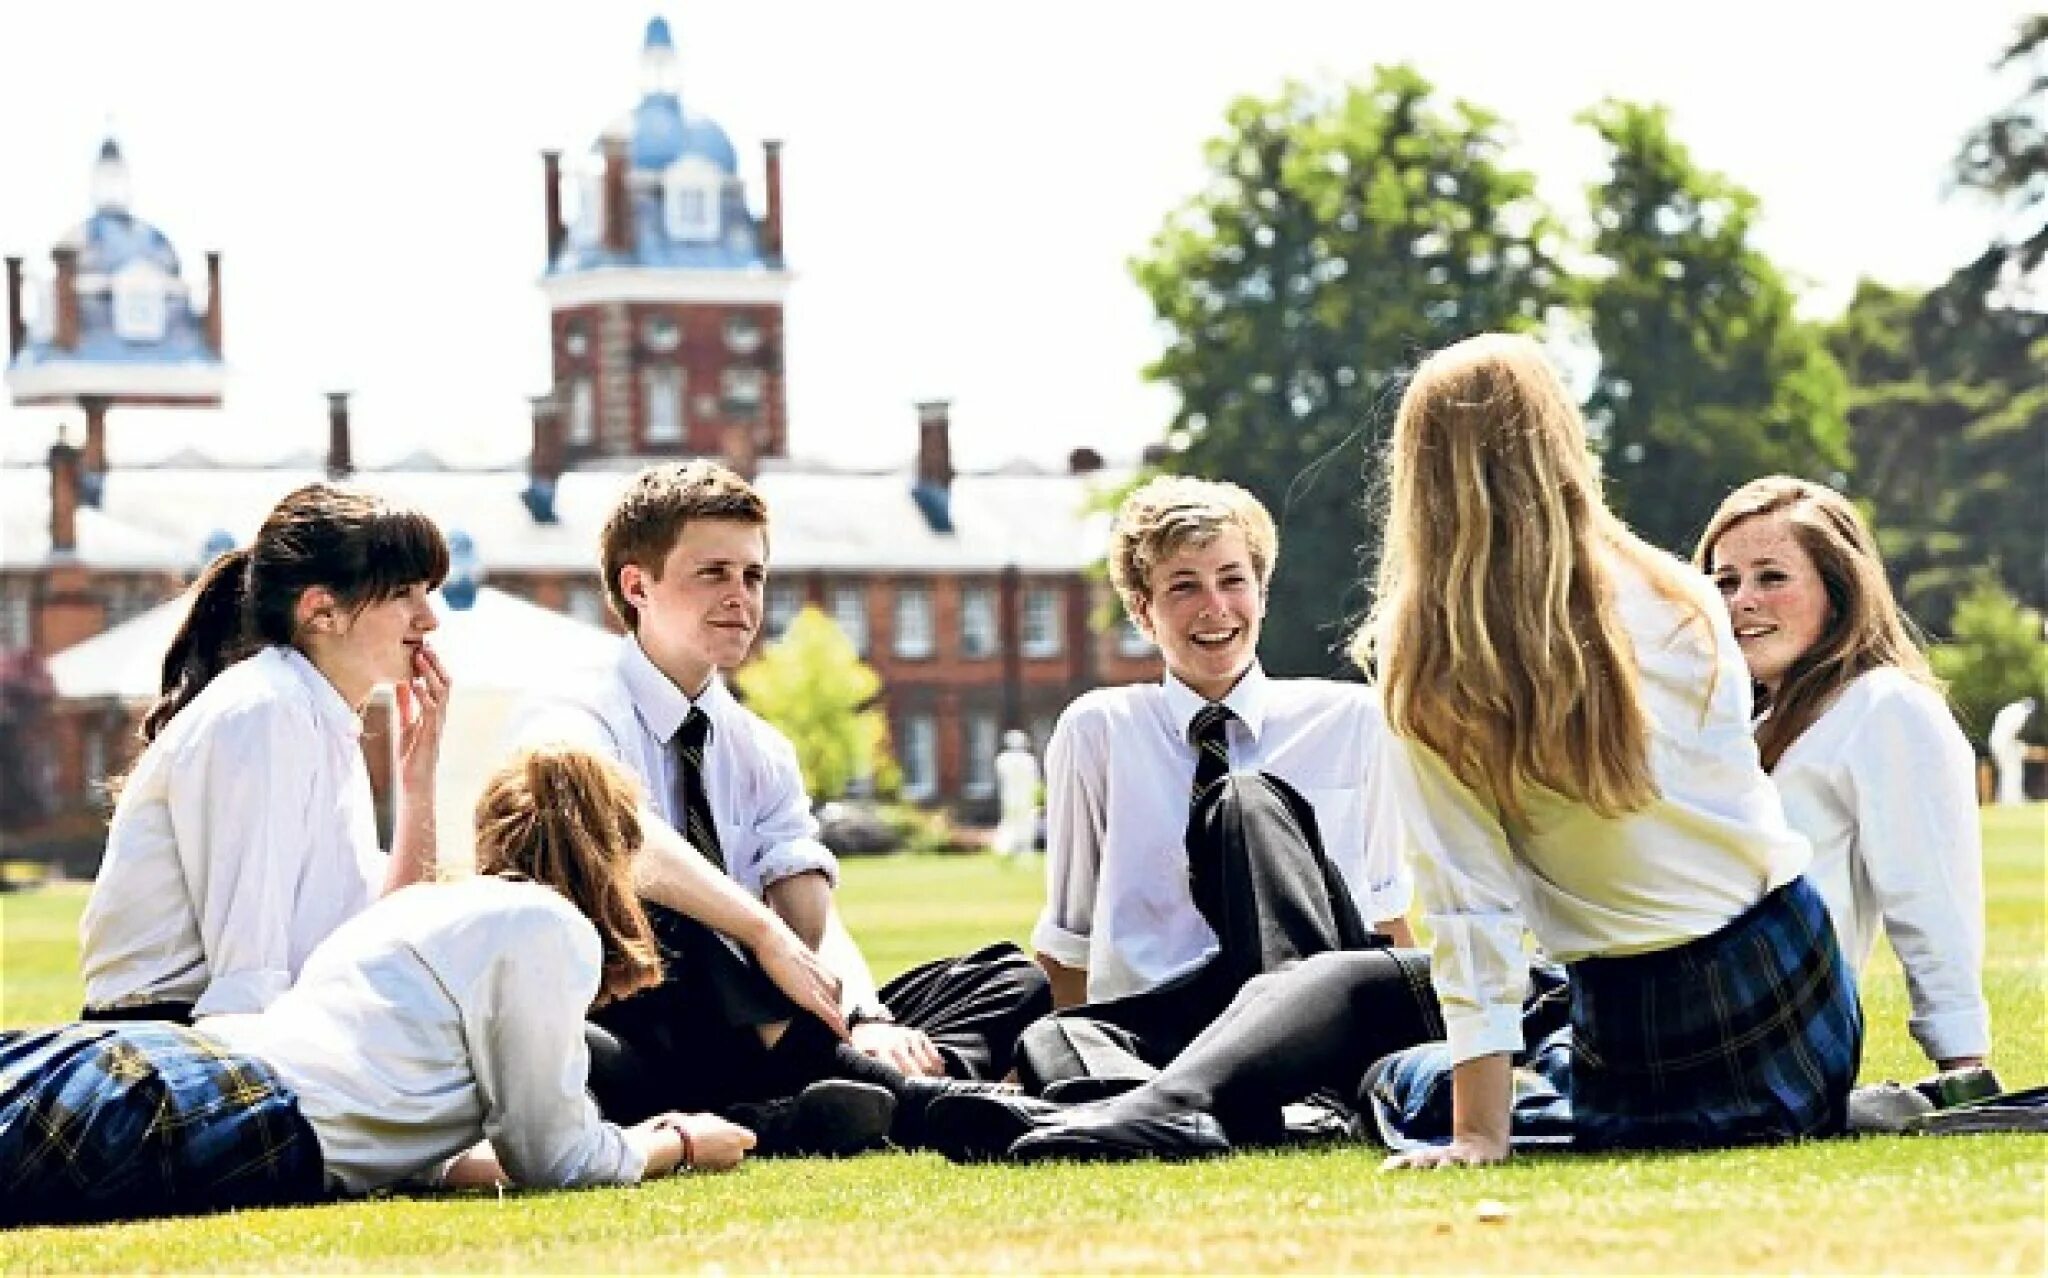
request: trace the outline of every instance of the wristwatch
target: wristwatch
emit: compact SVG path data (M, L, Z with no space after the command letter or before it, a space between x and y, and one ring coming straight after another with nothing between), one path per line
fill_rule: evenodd
M895 1024L895 1017L885 1006L876 1003L857 1006L849 1010L846 1016L846 1021L849 1029L866 1024Z

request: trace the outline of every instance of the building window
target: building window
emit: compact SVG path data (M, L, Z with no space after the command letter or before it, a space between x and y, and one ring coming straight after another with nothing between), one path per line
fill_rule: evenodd
M573 358L582 358L588 352L588 335L581 321L571 321L564 327L563 346L564 353Z
M164 337L166 304L164 283L155 270L137 263L116 274L113 289L113 319L116 332L123 340L133 342L159 342Z
M758 320L751 315L738 314L727 316L724 327L725 343L733 354L746 355L755 352L762 344L762 328Z
M595 443L595 409L594 388L589 378L577 377L570 381L568 389L568 418L566 440L567 444L586 446Z
M865 588L859 584L835 584L829 591L829 601L832 618L858 654L864 657L868 654L870 642L866 594Z
M681 342L680 327L674 319L666 316L654 316L646 319L642 325L641 336L643 345L650 351L662 353L672 352L678 348Z
M1059 655L1062 649L1062 630L1060 624L1061 593L1056 587L1034 586L1024 591L1021 624L1021 652L1027 658L1047 658Z
M896 591L894 653L898 658L915 660L930 658L934 650L934 632L931 591L924 585L899 585Z
M10 589L0 595L0 651L13 651L30 647L32 623L31 604L28 595L20 590Z
M803 597L797 586L789 582L771 582L765 591L764 628L767 639L773 641L781 638L803 606Z
M962 656L969 658L985 658L994 656L1000 643L995 591L988 586L970 585L962 589L960 620L960 644Z
M157 595L146 586L134 583L118 583L110 586L105 597L105 611L104 628L111 629L135 618L146 612L158 602Z
M765 389L765 376L759 369L729 369L722 375L723 415L734 420L747 421L759 418Z
M578 584L569 586L566 592L566 614L576 620L595 626L603 627L607 625L608 606L601 588L595 585Z
M643 371L643 394L646 406L645 442L651 444L681 443L684 437L683 400L683 372L675 368L654 368Z
M1125 615L1119 623L1117 636L1117 651L1120 656L1127 658L1141 658L1152 654L1156 650L1153 642L1144 635L1129 617Z
M915 802L927 801L935 796L937 789L936 727L933 717L925 714L913 714L902 717L898 757L902 781L902 794L905 799Z
M665 217L668 233L675 239L700 242L717 239L719 227L719 186L715 173L683 171L671 172L665 186Z
M964 772L962 796L971 799L984 799L993 797L995 790L994 758L998 750L998 731L995 716L988 714L971 714L962 721Z

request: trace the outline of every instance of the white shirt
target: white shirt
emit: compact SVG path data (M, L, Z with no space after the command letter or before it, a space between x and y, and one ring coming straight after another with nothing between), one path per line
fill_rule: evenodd
M793 747L777 729L739 703L716 675L695 703L711 721L711 736L705 751L704 780L728 875L757 896L779 880L807 872L821 872L837 885L837 859L821 842ZM616 664L601 677L554 691L520 718L513 735L523 745L562 740L596 750L621 762L641 783L650 808L680 831L686 828L676 788L676 757L669 744L694 703L647 658L633 636L622 639Z
M415 1177L488 1137L507 1174L521 1186L557 1187L638 1182L644 1158L617 1127L602 1120L584 1088L589 1065L582 1027L601 978L601 945L594 927L563 896L536 884L481 877L456 883L415 885L398 891L337 931L309 959L299 982L264 1013L210 1018L199 1030L230 1050L263 1059L298 1093L299 1109L317 1136L331 1183L357 1194Z
M1088 970L1087 997L1093 1002L1145 991L1195 968L1217 953L1218 940L1192 900L1185 838L1196 757L1187 729L1205 701L1169 673L1161 683L1091 690L1061 715L1047 750L1047 901L1033 934L1035 948L1064 965ZM1232 769L1272 772L1298 789L1314 808L1326 851L1367 923L1403 915L1412 896L1378 762L1390 745L1375 693L1362 685L1304 679L1272 680L1255 664L1223 700L1235 716L1227 727Z
M1560 962L1667 949L1715 933L1803 871L1811 856L1805 840L1787 825L1777 793L1763 771L1751 732L1751 685L1726 614L1705 576L1671 561L1712 630L1712 647L1686 608L1663 599L1634 565L1612 556L1616 611L1636 651L1643 707L1650 724L1649 768L1660 796L1642 810L1611 819L1545 791L1526 797L1527 820L1508 829L1491 800L1466 788L1427 746L1404 740L1393 773L1433 946L1433 977L1454 1061L1521 1048L1521 1000L1527 980L1524 926Z
M1893 667L1870 670L1852 681L1784 753L1773 773L1788 819L1813 845L1812 881L1826 899L1845 958L1860 974L1881 930L1887 934L1905 972L1912 1009L1909 1030L1931 1059L1984 1055L1990 1050L1990 1018L1980 979L1985 943L1983 873L1973 751L1939 695Z
M228 667L175 716L143 754L124 786L111 823L104 860L79 925L87 1007L103 1008L165 1000L194 1002L196 1015L262 1010L288 988L314 947L379 896L388 862L378 844L370 785L360 745L361 721L328 680L295 648L274 645Z

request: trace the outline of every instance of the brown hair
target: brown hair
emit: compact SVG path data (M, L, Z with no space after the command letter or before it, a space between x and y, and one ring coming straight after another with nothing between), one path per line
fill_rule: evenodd
M1509 819L1524 817L1523 794L1538 786L1611 817L1641 808L1657 796L1633 646L1614 610L1610 553L1641 571L1660 594L1691 609L1707 634L1702 606L1679 584L1680 564L1638 540L1606 507L1579 413L1536 341L1524 336L1488 333L1458 343L1425 359L1404 394L1391 438L1384 552L1373 613L1352 644L1353 660L1378 677L1392 730L1431 748L1466 787L1490 798Z
M768 524L767 506L755 489L741 476L721 464L705 460L665 464L646 467L633 478L614 506L601 533L600 552L605 591L610 607L629 631L637 631L638 611L624 596L619 576L623 567L631 562L659 581L664 561L692 519L726 520L762 527Z
M449 550L438 526L424 513L357 489L316 482L289 493L270 511L251 544L216 557L193 586L189 610L167 649L162 666L160 696L144 718L140 735L148 743L225 668L261 645L293 643L297 602L306 589L317 586L331 590L343 608L356 608L398 595L416 584L438 587L449 571Z
M1869 670L1890 665L1938 692L1943 690L1918 643L1916 631L1896 604L1875 539L1854 505L1831 487L1777 474L1749 482L1724 499L1699 540L1693 560L1701 570L1710 572L1714 547L1733 527L1749 519L1779 513L1814 565L1829 599L1829 615L1819 638L1784 673L1775 696L1757 686L1757 709L1770 712L1757 724L1756 739L1764 767L1771 770L1789 746L1823 713L1843 687Z
M642 840L637 789L617 765L584 749L555 745L527 750L504 765L488 781L475 809L477 872L520 876L560 892L594 924L602 945L603 975L597 1005L622 998L659 982L662 968L649 922L633 888L632 864Z
M1152 479L1131 492L1119 506L1113 525L1108 563L1111 580L1128 613L1136 619L1138 602L1150 601L1150 571L1186 547L1204 547L1230 527L1241 531L1262 593L1270 582L1278 552L1278 536L1270 514L1252 494L1235 484L1176 475L1165 475Z

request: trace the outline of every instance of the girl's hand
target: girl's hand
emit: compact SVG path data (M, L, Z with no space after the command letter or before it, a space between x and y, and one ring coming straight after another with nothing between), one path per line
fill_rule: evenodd
M1435 1146L1390 1156L1383 1163L1383 1170L1436 1169L1455 1166L1487 1166L1505 1161L1509 1152L1506 1144L1462 1138L1443 1146Z
M438 655L423 641L414 654L412 677L395 684L394 689L399 726L398 741L401 786L422 793L433 787L451 683Z

